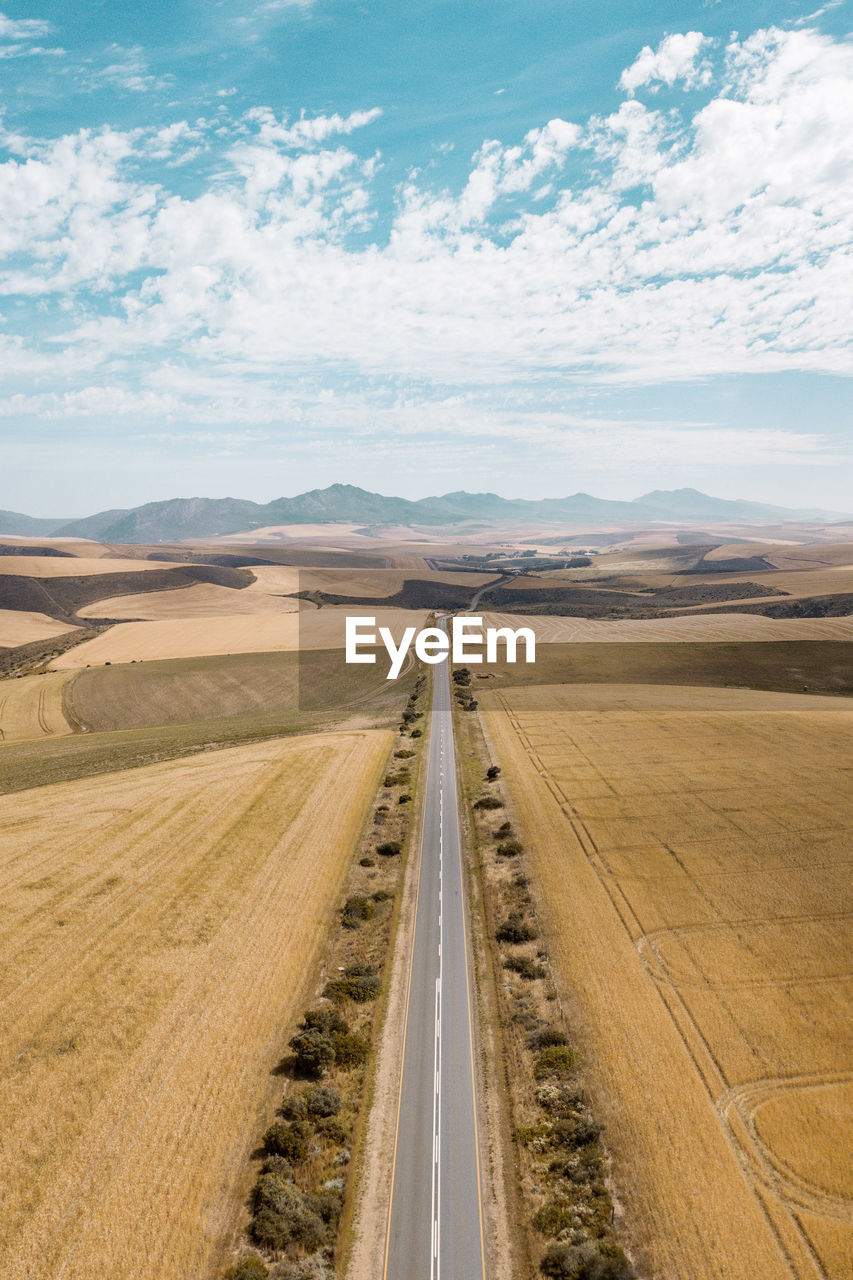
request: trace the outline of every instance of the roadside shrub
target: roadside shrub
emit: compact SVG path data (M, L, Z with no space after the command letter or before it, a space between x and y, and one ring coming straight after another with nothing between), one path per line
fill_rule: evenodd
M583 1091L580 1087L575 1085L549 1083L540 1086L537 1090L536 1097L538 1104L549 1113L556 1115L566 1115L577 1112L582 1111L586 1104L586 1099Z
M539 1233L547 1237L555 1237L571 1226L572 1210L564 1203L556 1201L551 1201L540 1207L533 1218L532 1224Z
M369 1042L362 1036L356 1033L346 1032L337 1032L332 1037L335 1064L345 1070L360 1065L366 1061L369 1053Z
M561 1280L630 1280L633 1272L624 1254L616 1245L612 1253L604 1254L597 1242L588 1241L578 1245L554 1244L549 1246L540 1264L540 1269L544 1275Z
M513 955L504 960L504 968L514 972L528 982L546 976L546 971L543 966L529 957Z
M406 770L401 770L395 774L387 774L384 779L383 785L387 787L408 783L410 780L410 773Z
M374 975L361 975L357 976L342 976L331 980L326 986L323 993L326 997L337 1003L350 999L357 1003L365 1003L376 998L380 990L380 979Z
M415 722L422 717L422 713L408 708L402 713L401 719L402 719L404 726Z
M280 1109L282 1115L286 1120L304 1119L307 1114L307 1109L305 1097L301 1092L296 1094L288 1095L283 1100Z
M496 765L490 765L486 772L486 777L487 781L494 781L501 775L501 768Z
M307 1113L311 1116L324 1118L334 1116L341 1110L342 1100L340 1093L329 1085L318 1085L306 1091L304 1095L304 1101Z
M293 1242L301 1243L307 1251L314 1251L328 1242L329 1234L326 1225L306 1202L306 1197L294 1184L272 1175L261 1175L255 1190L256 1207L251 1230L253 1238L264 1247L274 1250L282 1250Z
M293 1163L300 1163L306 1160L311 1132L310 1126L303 1120L296 1120L289 1122L275 1121L266 1132L263 1139L265 1150L271 1155L281 1156ZM272 1174L263 1176L277 1176Z
M318 1028L308 1027L294 1036L290 1041L290 1047L294 1051L297 1072L305 1075L320 1077L335 1061L335 1050L330 1036Z
M534 1076L538 1081L549 1078L560 1079L568 1079L577 1069L577 1056L571 1047L564 1045L552 1045L543 1050L538 1056L534 1065Z
M399 796L398 800L398 804L402 804L410 802L412 798L411 794L405 793Z
M512 944L519 944L537 938L537 931L531 923L523 918L520 912L512 912L498 927L495 938L500 942Z
M494 834L496 838L497 838L513 835L513 830L511 822L507 820L502 823L497 829Z
M269 1274L267 1266L259 1256L255 1255L245 1258L227 1270L224 1276L224 1280L264 1280Z
M414 751L407 749L396 750L394 754L395 758L402 759L407 759L414 756Z
M479 810L491 810L498 809L503 807L503 802L499 797L491 795L486 795L481 797L474 803L473 808Z
M410 736L414 739L422 737L422 731L416 728L412 731Z
M330 1142L336 1145L342 1146L347 1142L349 1135L348 1127L338 1116L332 1115L319 1120L316 1126L317 1133Z
M377 854L384 857L390 857L399 855L402 850L402 843L396 839L390 841L386 841L377 846Z
M375 914L375 907L366 897L359 895L348 897L342 911L342 923L345 928L352 929L358 928Z
M316 1029L329 1034L349 1031L349 1024L338 1011L327 1007L307 1011L303 1018L303 1026L307 1028Z
M292 1168L289 1161L283 1157L278 1155L270 1155L265 1158L262 1167L262 1173L266 1174L268 1173L277 1175L288 1181L292 1179Z
M567 1045L568 1041L566 1035L557 1028L546 1026L533 1031L528 1039L528 1046L533 1050L541 1050L551 1046Z
M465 686L470 685L471 678L470 669L462 667L454 671L452 675L453 683L459 686Z
M577 1149L589 1145L598 1140L604 1127L597 1124L586 1117L584 1115L559 1119L554 1125L552 1131L552 1145Z
M496 851L499 856L504 857L511 857L516 856L523 851L523 845L516 839L510 839L499 844Z
M343 1205L343 1199L340 1191L328 1188L306 1196L306 1206L327 1225L336 1227L339 1220Z
M372 867L376 865L374 859L369 857L363 857L360 861L360 865L363 867Z
M380 889L373 893L372 897L375 902L379 903L393 899L394 895L392 891Z

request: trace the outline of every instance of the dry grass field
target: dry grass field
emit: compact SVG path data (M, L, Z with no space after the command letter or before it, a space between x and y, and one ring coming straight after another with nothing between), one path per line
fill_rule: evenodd
M61 655L52 664L53 669L64 670L105 663L123 663L216 655L331 648L344 646L346 616L354 611L340 608L326 608L302 613L265 613L233 614L216 617L195 617L121 623ZM378 626L389 626L398 636L406 626L423 626L427 611L380 608L373 610Z
M592 642L598 643L687 642L790 641L826 640L843 641L853 640L853 618L776 619L752 614L718 613L707 615L643 619L601 619L497 613L483 613L484 625L516 629L522 626L532 627L539 643Z
M845 699L731 690L550 685L477 692L492 756L503 768L513 813L523 834L558 983L609 1150L633 1245L646 1274L670 1280L846 1280L853 1270L853 1202L850 1181L851 1028L853 883L851 875L850 747L853 709Z
M42 579L56 577L74 577L132 572L139 573L168 569L173 570L182 568L174 562L105 556L3 556L0 560L0 571L4 574L20 575Z
M11 648L37 641L52 638L72 630L67 623L59 622L42 613L0 608L0 648Z
M299 607L299 601L284 596L249 590L237 590L212 584L200 584L189 587L113 597L80 607L78 616L85 618L104 618L120 620L165 620L219 617L230 615L296 613Z
M0 681L0 743L8 743L61 735L73 732L63 711L63 690L69 679L68 673L47 673Z
M297 737L35 790L0 799L2 1078L0 1157L4 1187L0 1240L0 1272L5 1280L79 1280L108 1276L131 1280L201 1280L210 1273L247 1188L249 1150L280 1089L272 1074L303 996L303 983L317 962L353 847L394 737L389 731L364 731Z

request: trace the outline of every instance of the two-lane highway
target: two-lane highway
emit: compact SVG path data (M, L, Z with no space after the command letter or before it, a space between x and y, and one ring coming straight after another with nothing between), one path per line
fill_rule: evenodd
M486 1274L483 1229L469 952L458 818L449 670L449 661L436 666L428 759L422 852L406 1015L405 1041L383 1280L483 1280Z

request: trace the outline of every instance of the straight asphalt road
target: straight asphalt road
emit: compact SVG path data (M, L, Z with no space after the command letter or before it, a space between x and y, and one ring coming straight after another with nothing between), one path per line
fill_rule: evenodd
M473 1044L473 1020L468 939L459 832L449 670L449 661L436 666L427 773L422 853L406 1016L405 1044L383 1280L483 1280L486 1276Z

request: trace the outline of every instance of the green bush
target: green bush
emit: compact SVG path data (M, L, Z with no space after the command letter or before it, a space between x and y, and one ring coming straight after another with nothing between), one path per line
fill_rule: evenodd
M511 839L502 842L497 847L497 854L502 857L511 857L516 856L523 851L523 845L516 839Z
M336 1114L319 1120L316 1126L317 1132L328 1141L336 1145L342 1146L347 1142L349 1135L349 1128Z
M342 976L331 980L326 986L323 994L328 998L336 1003L341 1003L348 999L352 1000L357 1003L364 1003L377 998L381 987L380 979L372 974L362 976Z
M375 914L375 907L369 899L359 894L348 898L342 910L342 922L345 928L354 929L358 928Z
M530 981L546 976L546 971L543 966L530 958L525 956L512 955L505 959L503 967L518 974L523 980Z
M525 920L520 912L511 912L507 918L498 927L496 935L497 941L512 944L519 944L537 938L537 931L530 921Z
M487 781L494 781L500 776L501 770L499 766L495 765L492 765L487 769L486 776Z
M409 793L404 793L399 796L398 800L398 804L402 804L406 803L411 802L413 796Z
M308 1027L294 1036L290 1041L290 1046L294 1052L297 1072L311 1076L320 1076L335 1062L335 1051L329 1035L318 1028Z
M266 1132L263 1139L264 1148L269 1155L280 1156L293 1163L301 1163L306 1159L311 1135L310 1126L303 1120L298 1119L289 1122L275 1121Z
M360 859L360 865L363 867L371 867L375 866L375 862L373 858L369 857L364 857Z
M549 1246L540 1264L540 1269L544 1275L560 1280L631 1280L632 1270L623 1252L617 1247L605 1254L597 1242L588 1241L578 1245L554 1244Z
M545 1026L533 1031L528 1038L528 1046L533 1050L541 1050L551 1046L564 1045L568 1043L566 1035L558 1029L550 1026Z
M394 754L396 759L407 759L414 756L414 751L407 749L396 750Z
M224 1280L265 1280L269 1273L266 1265L260 1257L253 1255L245 1258L227 1270L224 1276Z
M360 1065L367 1060L369 1053L369 1042L362 1036L356 1033L346 1032L338 1032L332 1036L335 1064L345 1070Z
M481 810L495 810L503 807L503 802L499 797L492 795L486 795L479 798L473 805L474 809Z
M397 785L401 785L410 782L411 776L408 770L401 770L396 773L390 773L385 776L383 786L390 787Z
M452 675L452 679L455 684L459 686L466 686L470 685L471 675L469 668L461 667L454 671Z
M391 890L379 889L372 894L372 898L374 902L379 903L393 899L394 894Z
M416 729L412 730L411 735L410 735L412 739L416 739L422 737L422 730L416 728Z
M552 1145L576 1149L589 1145L598 1140L604 1127L582 1115L558 1119L552 1128Z
M534 1065L534 1075L537 1080L551 1078L560 1080L570 1078L577 1069L577 1056L571 1047L564 1045L553 1045L544 1049L538 1056Z
M399 855L402 850L402 843L397 840L392 840L383 842L377 846L377 854L384 857L390 857Z
M341 1109L342 1101L340 1093L335 1089L327 1085L318 1085L308 1089L304 1095L304 1101L307 1113L311 1116L324 1118L337 1115Z
M557 1201L551 1201L540 1207L534 1216L532 1221L535 1229L541 1234L547 1237L555 1237L571 1226L572 1210L564 1203Z
M283 1157L278 1155L268 1155L265 1159L262 1166L262 1173L267 1173L276 1174L284 1179L288 1181L292 1179L292 1168L289 1161Z

